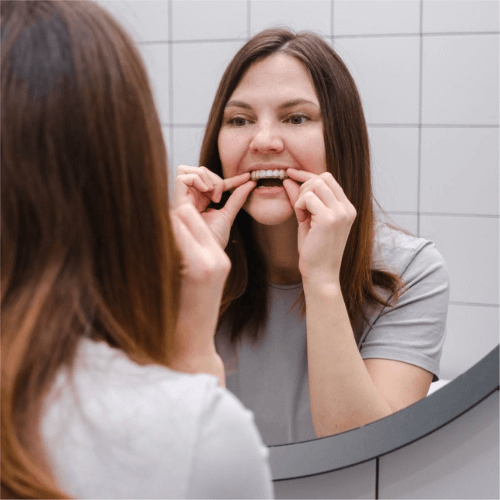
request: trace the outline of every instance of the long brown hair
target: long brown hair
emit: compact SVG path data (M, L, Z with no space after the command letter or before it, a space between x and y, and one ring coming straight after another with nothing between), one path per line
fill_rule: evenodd
M320 104L322 114L327 168L338 182L357 211L357 216L351 229L344 253L340 274L341 288L352 326L358 329L367 317L367 308L377 305L388 305L386 294L381 292L389 292L391 303L395 302L402 285L401 280L389 271L373 268L372 255L376 221L374 209L375 200L372 191L368 133L360 99L355 83L344 63L326 41L311 32L295 33L287 29L272 28L255 35L240 49L228 66L218 87L208 120L200 155L200 163L222 177L222 168L217 142L225 106L245 73L253 63L276 53L284 53L301 61L311 75ZM256 338L267 317L267 272L264 260L253 237L250 216L242 210L236 218L226 251L233 263L222 300L220 322L229 321L232 341L236 340L247 326L251 336ZM215 208L222 206L227 199L226 195ZM302 313L306 312L302 293Z
M178 309L179 253L173 239L169 216L166 150L145 67L132 40L109 14L92 1L1 1L1 221L2 225L1 268L2 345L1 392L2 495L37 498L65 498L35 450L41 441L38 430L42 401L60 367L71 367L81 336L103 340L145 363L166 363L166 340L175 329Z

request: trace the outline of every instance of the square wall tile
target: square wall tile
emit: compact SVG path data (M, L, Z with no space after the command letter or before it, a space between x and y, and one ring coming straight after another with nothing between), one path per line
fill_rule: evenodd
M149 78L154 94L157 109L159 113L161 123L165 124L170 122L169 87L169 52L168 44L164 43L162 44L139 44L139 49L142 55L147 68Z
M372 179L375 196L385 211L417 212L418 208L417 200L418 196L418 128L399 128L369 127L370 144L371 148Z
M420 0L333 0L333 36L350 35L391 34L420 33Z
M247 0L172 0L172 40L181 40L220 39L233 38L247 38Z
M499 129L475 128L423 128L422 133L422 140L420 209L424 212L493 215L499 215Z
M452 380L469 369L491 351L499 342L499 307L459 305L450 304L449 308L447 326L447 334L442 353L440 379Z
M439 216L420 215L420 229L421 237L434 241L437 248L443 256L450 274L450 301L498 305L499 301L499 222L498 218Z
M368 124L418 124L419 118L419 69L420 37L390 37L381 38L334 39L334 48L346 64L351 72L360 92L365 114Z
M214 96L220 80L228 64L244 42L236 42L199 42L173 45L173 99L174 107L173 114L174 124L205 124L209 114Z
M498 125L499 119L499 35L461 35L456 36L433 36L423 37L422 124Z
M423 33L471 32L499 32L499 4L497 0L448 0L444 1L428 0L423 0Z
M275 496L276 499L345 499L349 498L364 499L375 499L376 470L376 461L372 460L364 463L343 469L313 476L305 477L282 481L277 481L273 483Z
M287 26L295 31L306 30L310 30L324 36L331 36L331 2L327 0L272 0L268 1L264 0L250 0L250 10L251 34L253 35L267 28L278 26L282 27Z
M174 176L179 165L199 166L199 155L202 141L205 129L202 127L181 127L183 128L174 127L173 132L173 161L171 168Z
M100 5L104 7L117 18L133 37L136 42L167 41L169 37L168 30L169 20L168 1L162 0L96 0Z

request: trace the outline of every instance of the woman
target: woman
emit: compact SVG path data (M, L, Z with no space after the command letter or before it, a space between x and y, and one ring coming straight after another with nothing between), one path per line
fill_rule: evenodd
M176 183L176 202L190 201L198 209L231 259L232 269L224 292L216 344L226 366L227 385L253 413L266 444L300 441L349 430L389 415L425 397L433 378L437 379L448 305L448 275L442 257L431 243L377 221L372 193L368 136L360 99L354 81L342 61L324 40L311 33L271 28L251 38L231 61L218 88L210 114L201 151L200 168L180 166ZM220 194L230 184L236 188L229 198Z
M211 498L272 497L272 486L266 452L250 413L224 387L224 368L213 344L223 286L231 265L228 259L193 206L182 205L169 215L166 152L148 78L137 48L112 17L93 2L5 1L1 3L2 49L2 142L1 146L2 244L2 408L2 498Z

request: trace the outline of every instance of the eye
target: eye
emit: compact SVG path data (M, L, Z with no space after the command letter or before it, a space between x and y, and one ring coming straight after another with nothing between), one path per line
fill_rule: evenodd
M294 125L302 125L307 121L309 120L309 116L302 114L294 114L286 119L286 121Z
M246 118L236 116L228 120L228 123L236 127L242 127L248 124L249 122L249 120L245 119Z

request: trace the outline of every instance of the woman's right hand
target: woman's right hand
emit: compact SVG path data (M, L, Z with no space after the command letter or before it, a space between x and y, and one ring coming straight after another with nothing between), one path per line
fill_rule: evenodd
M215 349L214 339L218 318L220 304L225 283L231 267L229 258L214 237L204 221L193 205L185 203L170 211L174 235L181 255L181 276L180 299L177 327L173 338L167 339L167 364L173 369L190 373L207 373L217 376L224 386L224 364Z
M251 191L256 186L256 182L250 180L250 173L245 173L227 179L223 179L205 167L196 167L181 165L177 170L173 203L174 208L186 203L193 205L202 216L212 233L223 249L227 246L232 225L237 214L242 207ZM223 192L234 189L228 200L222 209L207 209L211 201L215 203L220 202Z

